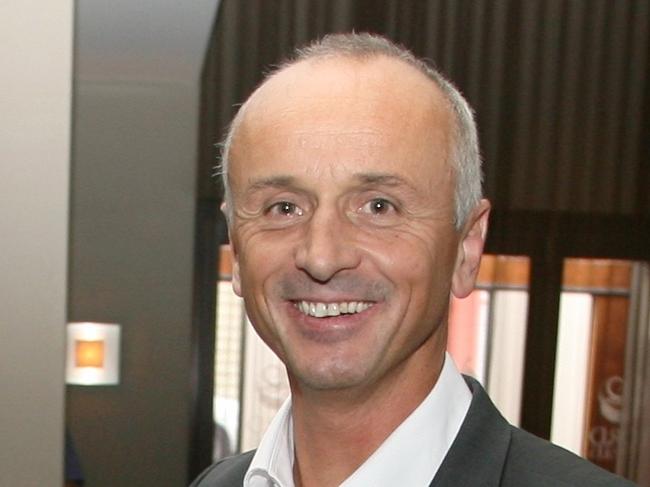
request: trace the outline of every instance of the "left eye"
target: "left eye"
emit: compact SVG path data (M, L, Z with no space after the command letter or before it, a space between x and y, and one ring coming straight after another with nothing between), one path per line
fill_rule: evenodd
M374 198L361 207L361 211L367 213L375 215L384 215L392 211L396 210L395 206L389 201L383 198Z

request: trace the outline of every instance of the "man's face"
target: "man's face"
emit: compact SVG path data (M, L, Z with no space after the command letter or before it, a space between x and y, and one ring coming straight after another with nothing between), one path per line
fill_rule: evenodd
M335 389L374 387L405 370L423 370L441 360L445 345L447 311L451 288L462 259L463 232L456 232L453 223L453 175L448 162L453 123L446 103L436 88L425 76L399 61L381 57L365 61L336 59L302 62L276 75L252 96L233 142L229 175L233 197L231 238L235 254L234 289L244 298L249 317L260 336L286 364L292 384L300 388Z

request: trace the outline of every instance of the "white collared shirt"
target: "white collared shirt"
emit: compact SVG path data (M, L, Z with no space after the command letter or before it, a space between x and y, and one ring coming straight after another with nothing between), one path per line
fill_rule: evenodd
M442 371L435 386L423 401L393 432L365 462L342 483L339 487L392 487L396 485L419 486L428 486L431 482L458 433L471 402L471 393L450 357L447 353ZM244 487L293 487L293 426L291 414L291 400L287 399L274 418L265 434L245 476Z

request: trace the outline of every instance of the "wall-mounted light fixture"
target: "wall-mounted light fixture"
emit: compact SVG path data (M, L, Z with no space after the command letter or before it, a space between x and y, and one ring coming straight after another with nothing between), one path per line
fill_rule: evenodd
M67 345L66 380L67 384L88 385L114 385L119 383L119 359L120 337L120 325L112 324L85 322L77 322L67 324Z

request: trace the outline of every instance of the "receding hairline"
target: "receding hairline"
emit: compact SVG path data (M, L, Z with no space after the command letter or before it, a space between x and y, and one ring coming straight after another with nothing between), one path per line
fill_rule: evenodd
M257 118L250 116L251 111L265 102L268 97L267 90L272 89L279 78L294 70L315 68L326 63L342 61L361 65L383 60L408 69L423 81L423 87L432 88L428 92L431 96L432 107L443 108L448 116L453 129L457 122L458 117L454 111L452 103L442 86L416 66L403 59L384 52L354 53L343 52L304 58L297 58L281 65L266 77L241 106L233 120L229 130L227 143L229 150L245 120Z

